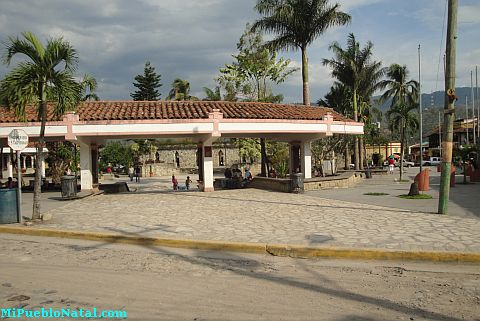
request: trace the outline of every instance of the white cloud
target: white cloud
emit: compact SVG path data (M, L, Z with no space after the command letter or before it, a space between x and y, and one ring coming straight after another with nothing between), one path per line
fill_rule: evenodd
M385 0L338 0L340 1L336 1L341 5L341 9L344 10L351 10L355 8L358 8L382 2L385 2Z
M476 4L478 5L467 5L461 6L459 7L458 16L458 22L461 24L468 24L475 25L480 24L480 4Z
M79 74L87 72L100 79L99 96L105 99L129 99L134 75L142 73L145 61L150 60L162 77L161 97L165 97L174 78L179 77L190 80L193 94L202 94L201 87L214 87L213 79L218 73L218 68L232 61L231 55L236 53L236 44L247 23L255 20L257 16L254 10L255 0L143 0L139 1L117 0L72 0L60 2L56 0L0 0L0 27L2 31L1 40L11 35L18 35L23 31L32 31L43 39L52 36L62 36L78 50L80 59ZM354 32L362 47L368 39L374 42L374 54L387 65L393 62L407 64L413 76L416 72L416 55L418 43L422 43L422 52L424 56L424 88L435 86L444 6L444 1L419 0L415 1L356 0L340 0L341 10L352 13L353 19L349 26L332 28L318 38L309 48L309 71L312 102L324 95L333 82L327 68L321 65L321 59L333 56L327 49L333 40L344 46L348 32ZM459 68L467 70L479 62L478 32L471 25L478 25L480 14L478 0L463 0L459 13L459 47L458 56ZM297 71L286 83L275 88L273 92L284 94L287 102L300 102L302 95L301 71ZM281 56L292 59L296 67L300 67L300 51L282 52ZM11 68L0 64L0 78Z

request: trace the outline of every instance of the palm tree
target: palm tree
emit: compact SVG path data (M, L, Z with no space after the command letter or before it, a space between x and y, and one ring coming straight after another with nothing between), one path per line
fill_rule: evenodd
M206 96L207 97L203 100L210 101L220 101L221 99L221 94L220 87L218 86L216 86L214 90L211 89L207 87L203 87L203 90Z
M179 78L176 78L172 84L172 88L169 93L167 99L180 100L198 100L198 98L190 95L190 84L187 80L183 80Z
M44 159L43 150L45 139L45 126L47 119L47 93L52 92L56 98L53 111L55 116L59 116L69 109L73 109L80 99L81 89L79 85L74 79L72 75L77 66L78 59L77 54L72 46L61 38L48 39L45 47L35 35L29 32L22 33L23 38L10 37L5 46L5 63L9 65L16 54L25 55L29 60L18 64L2 81L0 85L0 93L3 97L2 101L6 101L9 107L14 109L16 116L21 119L25 119L25 111L27 103L37 103L38 121L42 123L37 144L37 155L34 190L33 207L33 219L40 218L41 173L40 166Z
M373 45L371 42L367 42L366 46L361 50L360 45L356 40L352 33L348 36L346 49L344 49L336 42L332 43L329 48L333 52L335 57L331 59L323 59L323 64L332 68L332 76L347 87L351 93L352 99L353 115L354 121L359 121L359 110L358 105L360 101L369 104L372 96L375 91L381 88L382 82L379 80L383 77L385 70L379 61L372 61ZM363 150L362 146L364 141L355 136L354 150L355 158L355 170L363 168Z
M81 88L82 86L82 91L83 91L81 99L83 101L99 101L99 96L94 92L97 88L97 82L95 78L89 74L85 74L81 82L80 83Z
M391 99L390 109L387 113L387 120L388 118L392 129L401 132L401 148L400 171L400 179L402 179L403 169L404 141L406 129L416 129L418 126L418 120L410 113L417 108L417 102L419 91L419 85L417 81L413 80L407 81L409 74L406 65L392 64L388 69L386 73L388 79L381 82L381 86L388 89L380 98L380 102L384 102L388 99Z
M387 79L381 82L379 86L383 88L387 88L387 91L380 97L380 102L384 102L391 97L391 102L390 107L400 104L401 105L405 104L410 106L415 104L417 101L419 89L419 85L417 81L413 80L406 81L409 75L409 72L406 65L401 66L398 64L393 64L387 69L386 73Z
M400 180L402 180L403 174L403 167L404 151L406 132L408 130L415 130L419 127L419 123L416 112L418 107L417 103L409 104L402 103L398 103L393 106L389 110L386 115L389 122L390 129L393 131L400 132L401 136L401 147L400 170Z
M308 82L308 62L307 47L330 27L344 25L350 22L351 16L343 12L339 11L340 4L331 5L328 0L258 0L257 4L255 8L263 17L252 25L252 30L260 30L278 35L277 37L267 43L266 46L278 50L284 49L289 50L291 49L296 50L300 49L302 56L303 103L305 105L310 105L310 97Z
M329 92L325 95L324 99L317 100L317 104L321 106L327 106L332 108L336 111L348 117L352 117L353 113L352 102L350 97L352 96L351 92L349 87L340 82L335 81ZM352 143L352 139L348 135L343 138L343 149L344 155L345 165L344 169L349 171L351 162L351 156L350 147Z

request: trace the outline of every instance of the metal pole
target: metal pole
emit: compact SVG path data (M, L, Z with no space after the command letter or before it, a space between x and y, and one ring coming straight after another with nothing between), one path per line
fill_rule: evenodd
M476 145L476 136L475 117L475 99L478 99L477 92L474 96L473 87L472 88L472 103L471 101L472 107L472 111L473 129L473 144ZM472 86L473 80L473 73L471 70L471 86Z
M442 168L439 194L438 211L439 214L447 214L450 189L450 174L452 160L453 144L453 133L454 111L456 97L455 93L456 57L457 20L458 0L448 0L448 17L446 51L446 77L445 82L446 88L446 95L444 111L444 131L442 163Z
M467 128L466 133L466 145L469 145L469 126L468 109L468 96L464 97L466 98L466 130Z
M422 172L423 166L423 132L422 105L421 84L421 46L419 43L418 48L418 67L419 87L419 106L420 126L420 172Z
M480 117L480 107L478 103L478 66L476 66L475 71L476 71L476 75L475 88L476 88L475 93L475 97L477 101L476 107L477 105L477 136L480 142L480 123L479 125ZM477 154L479 158L480 156L480 152L479 154L477 149ZM475 125L475 120L474 123Z
M442 137L441 120L441 112L439 112L438 114L438 118L439 134L439 143L440 157L442 157Z
M20 151L17 150L17 219L18 223L22 223L22 207L21 209L22 204L22 200L21 189L22 185L21 168Z
M474 110L475 103L475 99L473 85L473 71L471 71L471 101L472 109ZM469 128L468 115L467 117L467 138L468 136L469 132ZM474 140L474 145L476 141L475 134L475 127L473 124ZM473 122L475 118L475 113L473 110ZM467 144L470 145L470 143L468 139L467 140ZM467 109L467 116L468 114L468 107Z

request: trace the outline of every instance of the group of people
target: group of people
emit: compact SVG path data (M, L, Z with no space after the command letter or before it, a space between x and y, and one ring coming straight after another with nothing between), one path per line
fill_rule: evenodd
M225 170L224 175L229 181L233 182L233 185L234 186L238 188L239 187L244 187L250 183L253 179L253 176L251 172L247 167L245 170L244 176L243 174L242 176L242 172L237 166L233 166L232 168L227 167ZM232 185L232 184L227 184L227 187Z
M137 183L140 182L141 170L142 169L138 166L135 167L135 168L132 166L130 166L128 170L128 175L130 179L130 181L133 181L134 177Z
M179 187L178 181L174 174L173 176L172 174L172 180L173 190L177 190L185 188L186 190L190 190L190 186L192 182L192 181L189 176L187 176L184 188L183 186Z

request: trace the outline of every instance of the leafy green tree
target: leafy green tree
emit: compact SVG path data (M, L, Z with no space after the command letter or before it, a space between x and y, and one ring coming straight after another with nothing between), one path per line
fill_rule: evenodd
M49 38L44 46L34 34L24 31L21 38L11 36L5 44L5 63L10 64L14 56L21 55L27 56L28 60L19 62L17 66L7 74L0 84L0 90L1 100L7 103L9 107L14 109L16 116L21 119L25 119L25 110L28 103L37 103L38 120L41 124L37 148L37 156L35 176L32 219L40 219L41 173L40 166L44 159L43 149L45 141L45 127L47 119L47 93L51 90L56 98L53 104L53 112L55 116L63 115L66 110L73 109L80 100L81 88L74 78L72 73L77 69L78 58L75 49L66 41L61 38Z
M147 61L144 68L144 75L137 75L133 84L137 89L135 92L129 95L136 101L154 101L159 100L161 95L158 90L162 85L160 82L162 76L155 72L155 68Z
M291 50L300 50L302 55L303 105L310 105L310 95L308 81L308 58L307 49L309 45L328 29L333 26L340 26L349 23L351 19L350 15L343 12L339 11L339 4L331 5L328 0L258 0L255 8L263 17L255 22L252 27L253 31L260 30L266 32L276 34L275 38L265 44L270 48Z
M291 60L282 58L277 59L276 51L272 51L266 48L261 35L259 32L253 32L248 24L244 33L237 44L239 54L233 56L234 62L220 69L220 75L217 79L222 86L226 89L227 85L231 84L235 89L238 94L242 95L244 100L253 101L279 102L284 98L279 95L275 96L271 91L272 84L279 84L284 82L297 69L289 67Z
M150 160L154 159L154 155L158 149L156 145L156 141L153 139L146 139L144 140L138 139L133 141L135 142L129 146L130 149L133 156L133 161L137 163L138 162L140 162L140 158L144 156L148 156L148 160Z
M47 142L46 144L48 151L48 155L45 161L48 163L53 183L57 184L61 184L61 176L63 176L66 169L70 169L73 173L77 171L77 164L79 164L80 154L76 145L71 142L67 141L56 141L52 142Z
M328 48L334 52L334 58L330 59L323 59L323 64L332 68L332 76L348 88L351 94L354 121L361 120L359 109L359 102L362 102L363 110L367 111L371 105L370 101L373 93L380 88L382 84L381 79L385 73L385 69L381 67L381 62L372 60L372 55L373 43L367 42L366 46L361 50L360 45L356 40L352 33L348 36L346 49L343 49L336 41ZM359 169L363 168L363 139L355 138L354 148L355 160L355 169Z
M279 177L285 177L289 170L289 144L285 142L276 142L266 141L266 151L269 156L269 161Z
M241 95L243 100L250 101L273 102L279 102L283 100L283 95L274 95L271 89L272 85L284 82L297 69L293 68L289 68L290 60L282 58L278 59L276 52L266 48L260 33L253 31L247 23L246 29L244 33L237 44L239 54L233 56L234 62L220 69L220 76L216 79L225 90L236 96ZM260 138L261 168L261 176L267 176L268 169L265 138Z
M133 162L133 153L131 147L119 141L110 141L101 149L99 154L100 156L100 168L104 169L110 164L114 166L118 165L122 165L126 167L130 166Z
M260 156L260 152L258 148L258 144L257 140L248 138L244 139L237 139L236 142L238 149L239 147L239 152L242 159L246 159L247 161L254 160L258 159Z

